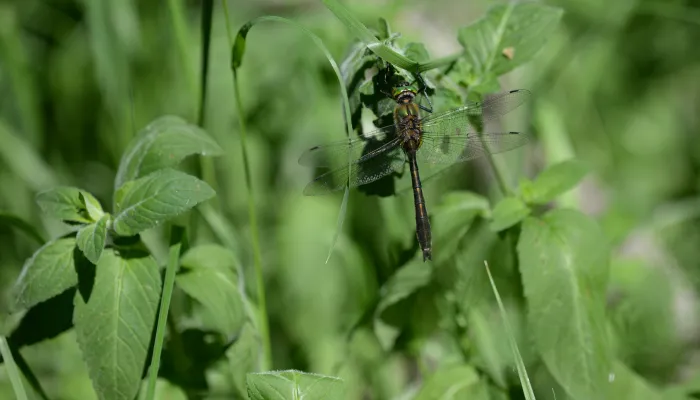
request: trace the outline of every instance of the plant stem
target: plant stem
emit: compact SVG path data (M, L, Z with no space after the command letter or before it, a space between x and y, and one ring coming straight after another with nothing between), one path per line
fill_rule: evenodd
M155 395L155 391L158 374L160 359L162 351L165 333L167 328L169 307L172 295L175 280L175 276L178 269L180 252L182 241L183 229L174 225L171 229L171 234L169 256L167 265L163 290L161 300L161 305L158 316L154 346L151 364L149 371L148 385L147 390L146 399L153 399Z
M272 361L268 317L267 312L264 279L262 267L262 260L258 236L257 218L255 208L255 201L248 156L246 146L246 129L238 82L238 74L236 69L232 64L234 94L240 129L241 147L241 152L243 161L245 181L248 191L248 208L254 264L256 278L258 322L258 328L260 333L263 351L263 356L262 369L267 370L271 369ZM230 30L230 23L228 9L226 0L222 0L230 46L232 50L234 45L234 40Z

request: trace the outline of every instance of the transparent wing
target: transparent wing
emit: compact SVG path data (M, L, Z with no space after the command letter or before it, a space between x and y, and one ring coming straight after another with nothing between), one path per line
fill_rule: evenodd
M304 190L304 194L310 196L328 194L343 189L348 181L351 188L370 183L390 174L395 172L400 173L405 162L405 157L397 139L393 141L393 147L381 153L382 155L365 159L362 161L350 164L325 173L319 176L307 185Z
M529 133L515 132L507 132L503 133L485 133L481 135L474 133L470 133L462 135L424 135L422 144L417 153L417 158L420 162L432 164L453 163L461 162L481 157L487 154L494 154L512 150L529 142L533 136Z
M313 147L305 151L299 158L299 164L305 166L330 166L337 165L339 161L347 163L347 159L353 162L361 162L377 155L389 149L394 145L392 141L396 139L395 129L393 125L389 125L364 134L362 138L360 137L333 142L323 145Z
M471 125L474 119L481 119L483 122L492 121L512 111L529 100L531 96L531 92L527 90L519 89L490 96L482 102L470 102L464 106L443 113L430 115L422 119L422 127L427 132L432 132L444 134L452 134L457 135L475 131Z

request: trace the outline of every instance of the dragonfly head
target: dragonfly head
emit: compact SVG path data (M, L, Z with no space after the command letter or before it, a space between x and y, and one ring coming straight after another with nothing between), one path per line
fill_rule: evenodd
M418 91L416 87L405 82L403 82L396 86L393 90L392 94L394 99L399 103L410 103L415 97Z

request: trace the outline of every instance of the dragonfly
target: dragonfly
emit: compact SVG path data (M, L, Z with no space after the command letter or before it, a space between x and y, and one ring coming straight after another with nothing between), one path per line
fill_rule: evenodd
M420 178L419 165L453 164L478 158L485 155L505 152L522 146L531 140L531 135L526 132L509 131L505 132L481 132L477 127L496 120L528 101L532 93L524 89L513 90L493 95L480 102L468 102L463 106L447 111L433 114L432 109L419 104L417 97L419 93L418 86L402 82L393 89L392 96L396 103L393 112L393 124L366 133L359 137L312 147L304 152L299 159L300 165L330 168L305 186L304 194L310 196L330 194L348 187L352 188L370 183L393 173L401 174L406 163L409 167L415 207L416 235L425 262L432 259L432 244L430 223ZM342 167L330 169L338 163L343 163ZM421 110L428 112L427 116L421 117Z

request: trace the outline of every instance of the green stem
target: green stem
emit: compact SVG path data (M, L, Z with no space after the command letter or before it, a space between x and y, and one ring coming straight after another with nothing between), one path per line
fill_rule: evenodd
M504 196L507 196L511 194L511 191L509 187L506 182L505 173L496 161L493 154L488 153L486 158L496 178L496 180L501 191Z
M165 334L167 328L169 307L172 295L176 273L178 269L180 252L182 242L183 228L172 226L171 233L169 256L166 270L164 286L161 299L161 305L158 317L154 347L151 364L149 372L149 376L146 399L154 399L156 384Z
M12 352L5 337L6 336L0 336L0 354L2 354L8 375L10 379L16 398L20 400L27 400L27 395L24 389L19 371L13 357Z
M233 86L237 113L239 122L241 142L241 151L244 168L245 181L248 192L248 207L253 255L256 279L258 320L258 328L260 333L263 350L263 359L262 370L269 370L272 364L272 360L268 318L267 313L264 279L262 267L262 260L260 247L258 239L258 233L257 218L255 210L255 200L246 145L246 130L245 121L238 82L238 76L236 68L232 66L233 78ZM226 0L222 0L230 46L232 50L235 42L230 30L230 23L228 9Z

